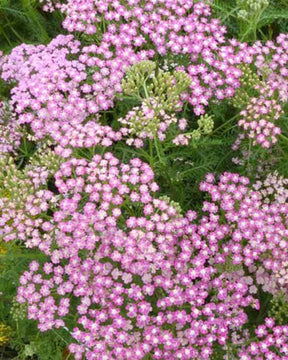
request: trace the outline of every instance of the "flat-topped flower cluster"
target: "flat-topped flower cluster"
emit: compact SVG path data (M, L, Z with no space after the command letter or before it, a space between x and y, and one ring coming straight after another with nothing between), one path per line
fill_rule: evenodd
M241 360L288 359L288 328L269 315L263 325L251 326L251 313L261 311L263 296L288 299L288 228L287 179L276 172L254 182L235 172L209 173L200 181L197 208L190 199L184 206L163 195L169 186L175 191L175 178L169 178L162 189L161 176L168 178L181 144L196 149L199 139L213 137L214 127L219 121L211 109L223 103L236 111L237 137L231 149L237 151L249 138L248 158L253 145L263 152L277 143L282 131L281 123L288 97L288 35L280 34L274 42L248 44L226 38L226 29L218 19L212 18L210 6L204 1L180 0L106 0L51 1L42 1L45 12L59 10L64 14L63 28L74 34L59 35L46 45L19 45L7 55L0 54L1 79L9 86L10 100L0 104L0 237L5 245L12 243L32 250L39 256L20 277L16 301L28 318L36 321L41 332L62 328L73 338L68 349L76 360L148 359L171 360L211 359L223 350L223 359L228 359L229 352Z
M157 195L159 187L155 181L152 169L136 157L127 164L122 163L109 152L103 156L95 155L91 161L73 158L61 164L55 175L55 183L59 193L52 217L41 220L41 213L33 211L33 217L39 228L39 232L32 234L33 244L46 254L50 260L42 264L34 260L21 277L17 300L28 305L28 318L37 320L41 331L62 327L68 328L76 342L68 347L77 359L93 359L114 358L127 359L133 355L138 360L150 353L156 359L209 359L213 353L213 345L217 343L224 346L234 328L244 326L248 319L244 309L250 306L259 310L259 302L256 295L259 287L268 292L287 291L287 284L280 281L277 275L285 266L288 250L286 239L288 234L287 221L288 206L275 200L268 204L263 203L260 193L249 188L249 180L234 173L224 173L217 184L212 174L207 175L206 180L200 185L200 189L209 193L212 200L203 202L203 215L190 211L183 215L179 205ZM47 204L42 195L39 207L47 211ZM280 352L286 353L287 339L279 348ZM74 327L70 328L69 316L72 312L74 317ZM28 239L26 245L30 246L32 240Z
M169 60L165 66L169 71L179 63L176 67L188 75L189 82L187 90L182 93L178 111L182 109L184 103L191 104L196 115L202 115L212 99L219 101L232 97L241 84L240 80L242 72L238 65L255 63L259 80L254 87L259 93L259 97L251 99L241 114L244 118L239 121L240 127L261 146L268 147L277 141L277 135L282 131L273 124L281 114L281 103L287 102L287 35L280 35L275 43L269 41L263 45L259 42L251 46L231 40L228 47L225 42L225 28L215 19L211 19L208 4L175 0L167 2L147 2L144 7L136 1L123 5L114 1L108 3L83 1L77 5L71 1L64 5L56 4L67 15L63 25L70 31L83 31L90 34L96 32L95 37L90 37L93 44L84 46L71 35L60 35L46 46L22 45L14 49L9 56L2 59L2 78L15 84L12 93L12 104L19 117L18 124L30 124L35 135L40 138L48 134L63 147L67 145L85 147L97 145L110 146L112 142L122 140L121 132L115 131L107 120L103 120L101 114L113 106L117 97L122 91L122 80L130 66L148 59L154 60L164 56ZM92 18L102 30L91 30ZM163 119L163 127L166 131L170 123ZM255 103L262 103L258 110L253 108ZM152 101L149 106L152 112L154 106ZM261 109L267 107L264 113Z
M203 115L210 99L215 98L219 100L233 96L235 88L240 86L239 79L242 73L234 64L233 55L229 51L229 58L223 47L225 40L225 29L217 19L210 19L210 7L206 4L175 0L163 3L162 1L147 2L144 7L137 1L122 5L118 2L113 1L106 3L85 1L77 6L73 0L60 7L63 11L68 13L63 25L70 30L87 31L91 34L88 17L92 16L95 22L97 18L101 18L105 29L95 40L91 37L93 44L84 46L71 35L60 35L46 46L22 45L13 49L10 55L2 60L2 78L15 84L12 93L12 103L19 118L19 124L29 123L38 139L48 134L63 146L71 143L75 146L92 146L99 143L103 146L110 146L112 141L121 140L120 134L105 123L96 114L113 106L117 94L122 92L121 81L131 65L147 59L154 60L164 56L172 60L167 63L168 69L176 62L184 64L178 67L188 75L189 87L183 96L178 111L182 108L184 102L191 104L196 115ZM95 6L94 12L90 10Z

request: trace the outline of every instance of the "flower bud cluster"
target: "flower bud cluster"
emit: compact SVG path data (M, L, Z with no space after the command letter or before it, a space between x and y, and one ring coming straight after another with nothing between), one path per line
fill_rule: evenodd
M158 69L156 74L156 63L151 61L143 61L132 66L127 72L122 82L123 95L142 101L141 107L135 107L123 118L118 119L122 126L120 131L124 136L129 138L125 141L129 145L140 147L144 145L143 140L147 138L151 140L157 138L162 141L166 138L166 134L171 124L179 122L175 114L182 109L181 96L188 88L191 81L187 74L182 71L175 71L172 73Z
M25 171L31 171L33 172L35 168L40 168L44 170L48 171L49 175L50 176L54 175L57 170L59 169L60 165L64 160L63 158L58 155L55 151L51 149L51 143L48 141L41 142L43 143L38 142L38 147L36 151L30 159L29 162L26 166ZM39 181L38 184L40 185ZM35 185L35 180L34 183Z
M165 112L161 105L161 100L156 98L148 98L143 100L141 107L135 107L126 114L125 118L119 118L118 120L122 126L120 131L124 137L128 137L126 142L129 146L133 145L138 148L144 146L144 141L142 140L148 139L152 140L158 138L161 142L166 138L166 134L171 124L177 123L177 118L175 114L170 115Z
M26 304L20 304L15 297L12 301L12 304L10 312L12 317L14 321L19 321L23 320L27 318L27 308Z
M148 60L144 60L131 66L125 73L125 75L121 83L124 97L125 95L133 97L138 95L139 98L145 98L148 91L146 84L147 81L151 80L151 78L155 78L155 71L157 66L156 62ZM146 86L146 89L143 87Z
M237 5L240 9L238 13L238 18L242 20L249 21L255 17L260 12L261 12L266 9L265 8L269 6L269 0L237 0Z
M271 301L271 308L269 312L269 316L273 317L275 320L275 322L282 325L287 324L288 318L288 301L287 296L284 295L286 294L280 293L273 297Z
M237 90L236 88L235 94L229 101L233 106L240 109L245 107L249 102L252 97L259 96L259 92L255 89L260 89L265 87L265 82L262 81L258 74L254 72L251 68L249 64L240 64L238 68L242 70L242 75L240 81L241 85Z
M168 71L164 71L161 69L156 69L156 63L151 61L143 61L132 66L125 74L125 76L122 82L123 96L128 95L139 99L144 98L157 98L159 105L164 110L170 112L180 111L182 107L181 99L181 95L188 90L191 80L188 76L187 73L181 70L175 70L171 73Z
M18 128L15 115L11 112L10 106L2 101L0 104L0 157L4 156L8 153L12 153L19 147L21 138L21 134Z
M1 172L0 177L0 236L5 242L17 239L24 241L27 247L39 246L40 237L40 225L46 221L44 219L47 214L48 208L53 205L56 201L55 195L51 191L47 190L47 182L49 174L48 170L39 166L28 166L23 170L19 170L11 157L4 157L0 159Z
M192 131L193 132L179 134L178 136L174 138L172 142L176 145L185 145L187 146L189 144L190 140L198 140L203 136L208 135L212 132L214 127L214 123L213 116L206 114L201 116L200 116L198 120L197 119L198 128ZM181 127L183 120L182 118L182 122L180 119L179 123L180 127Z

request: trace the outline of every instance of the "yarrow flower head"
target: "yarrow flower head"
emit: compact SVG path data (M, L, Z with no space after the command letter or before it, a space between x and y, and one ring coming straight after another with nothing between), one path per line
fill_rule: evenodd
M127 359L132 356L139 360L149 354L160 360L201 358L208 359L213 352L213 343L226 344L230 327L243 325L248 320L244 310L248 306L256 306L256 301L249 292L248 281L243 274L219 271L210 260L216 258L217 248L210 247L197 225L193 223L197 215L191 211L184 215L178 205L165 198L157 197L158 186L155 182L152 169L136 157L127 164L122 163L109 152L103 156L95 155L91 161L73 158L62 164L55 176L55 184L60 194L58 209L54 213L53 220L42 224L42 248L51 259L42 265L33 260L26 272L20 277L17 301L28 306L28 317L38 321L40 330L45 331L52 328L66 327L75 340L68 348L75 358L100 359L104 357ZM71 323L68 316L73 311L75 322Z
M286 239L288 232L287 214L288 210L287 204L273 200L268 204L264 201L261 192L248 189L249 179L236 174L226 172L220 177L220 183L215 185L213 177L208 176L205 182L201 183L200 189L210 194L212 202L208 202L204 204L203 210L208 212L208 216L203 218L199 230L208 240L211 246L215 247L217 251L215 262L221 264L226 262L231 255L233 264L243 266L252 273L256 273L256 281L266 291L274 293L280 290L287 292L287 285L281 283L278 272L285 271L288 247ZM219 213L223 213L224 219L220 218ZM220 225L225 220L224 224Z
M249 102L245 110L240 113L241 118L238 122L239 127L244 129L245 132L248 137L253 140L253 145L258 144L265 148L269 148L273 144L277 142L277 135L281 134L281 129L274 125L274 121L279 119L279 118L283 113L281 106L274 100L270 100L263 98L252 98ZM235 145L233 148L235 149Z
M76 147L93 146L99 143L103 146L111 146L111 140L119 139L119 135L108 126L102 126L98 117L87 122L87 118L94 115L101 109L106 109L113 104L108 102L109 88L105 87L106 95L104 96L104 87L91 86L86 83L90 81L86 60L81 58L80 42L73 39L73 36L59 35L46 46L42 45L37 46L24 44L13 49L10 55L2 58L2 78L6 81L12 81L17 83L12 92L12 99L11 103L17 115L17 126L29 124L37 139L41 139L49 135L63 147L70 145Z
M63 328L73 338L68 350L75 360L129 360L193 360L211 360L220 347L228 352L232 342L233 351L241 360L288 359L287 325L278 323L279 314L257 327L252 341L249 326L250 308L259 311L262 305L262 292L288 299L288 214L286 180L275 173L253 185L247 178L236 173L208 174L200 184L201 195L196 198L199 211L184 211L179 204L161 193L153 169L134 154L140 154L164 174L173 173L170 192L176 197L173 181L186 180L191 172L182 169L192 163L174 153L175 146L159 143L165 140L175 145L186 145L212 133L215 118L206 111L226 99L239 110L239 136L233 148L238 149L245 138L267 149L277 142L284 106L288 98L288 35L281 34L274 42L248 44L225 39L226 29L218 19L213 19L208 1L178 0L41 0L45 11L60 10L64 17L63 26L68 32L81 32L81 36L59 35L46 45L20 45L4 56L0 51L1 78L9 84L11 100L7 105L0 102L0 222L1 252L4 257L10 243L36 249L41 260L33 260L21 276L10 314L15 322L26 316L36 322L40 331ZM127 149L121 160L105 149L119 140L143 149ZM257 16L267 4L267 0L242 0L242 8ZM22 137L33 144L33 154L20 155ZM24 354L34 357L33 344ZM0 345L7 344L0 327ZM121 143L114 148L120 154L125 144ZM149 155L144 147L149 141ZM195 124L189 123L192 112Z
M154 1L142 3L140 1L116 2L110 0L104 4L96 1L82 0L76 4L73 0L69 0L63 3L56 1L55 6L66 15L63 25L69 32L78 31L90 34L95 33L99 36L100 46L87 47L91 50L95 48L97 56L104 56L102 63L105 69L105 59L114 59L115 71L124 63L129 66L128 61L140 56L140 61L154 58L157 54L161 56L171 55L172 63L180 63L185 65L183 69L189 76L191 80L189 95L186 100L194 107L194 112L198 115L204 114L205 108L212 96L219 100L233 96L235 90L240 84L238 80L242 73L234 66L232 53L228 58L220 55L220 50L225 40L224 36L226 31L225 27L220 25L219 20L210 18L211 12L209 5L204 3L184 0ZM45 9L49 11L53 10L52 1L46 1ZM107 25L106 32L102 33L101 24L103 20ZM94 62L96 58L90 58L90 63Z
M274 360L287 359L288 349L288 326L275 326L274 318L265 318L265 324L259 325L255 331L257 337L257 341L250 342L250 345L243 345L241 350L238 355L240 360L250 360L258 358L264 358L268 360Z
M264 180L258 180L252 187L260 193L262 198L265 203L270 203L274 201L278 203L286 203L288 198L288 179L280 175L277 170L272 173L269 173Z
M236 57L243 74L243 78L241 78L242 87L236 91L236 97L231 101L235 106L245 107L240 113L241 117L238 124L243 133L239 134L238 138L233 146L233 149L238 149L243 139L247 137L253 140L253 145L258 144L266 149L277 142L279 133L281 135L281 128L274 123L283 115L283 105L288 101L288 74L287 67L288 55L287 51L288 47L288 39L286 34L280 34L277 38L275 42L269 41L264 44L258 41L251 46L244 44L233 42L232 45L239 52ZM257 68L253 75L249 67L252 63ZM230 47L229 51L233 51Z

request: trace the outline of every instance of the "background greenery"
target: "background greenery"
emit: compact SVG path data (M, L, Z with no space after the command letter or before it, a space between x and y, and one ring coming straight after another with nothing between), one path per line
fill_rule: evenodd
M0 0L0 49L9 52L10 49L24 42L27 43L40 44L47 43L58 33L62 32L61 23L62 15L56 12L51 14L42 11L41 6L37 0Z

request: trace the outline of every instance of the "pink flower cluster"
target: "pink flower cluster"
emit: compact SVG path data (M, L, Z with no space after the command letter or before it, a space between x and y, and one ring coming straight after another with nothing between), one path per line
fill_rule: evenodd
M87 124L87 118L95 115L100 109L106 109L114 103L110 99L108 103L108 97L112 95L113 81L110 85L110 92L108 87L104 88L104 81L100 87L96 82L91 86L86 82L91 82L85 57L80 57L80 42L73 39L73 35L67 36L60 35L46 46L42 45L36 46L24 44L13 49L10 55L2 59L2 78L6 81L12 81L18 83L12 90L12 99L11 103L18 115L18 125L29 124L35 135L39 140L48 134L63 146L70 145L74 147L93 146L99 143L103 146L109 146L112 140L118 140L121 134L114 131L108 126L99 125L99 116L94 121L90 120Z
M96 1L83 0L78 4L71 0L63 5L57 4L67 15L63 25L69 24L72 31L77 27L84 32L94 20L88 17L98 17L107 23L107 32L103 34L100 48L103 47L103 53L108 51L108 47L121 47L123 52L131 51L130 56L146 47L155 50L149 54L150 59L156 54L163 56L171 54L177 63L177 57L185 57L187 65L181 69L186 70L192 80L189 94L184 98L193 106L195 113L199 115L204 113L204 108L213 96L220 100L234 95L234 89L240 85L238 80L242 72L233 65L233 56L227 57L221 55L221 49L225 41L225 27L220 25L219 19L210 19L211 12L210 7L202 2L195 2L191 0L171 0L164 2L159 0L145 2L145 6L138 1L129 1L124 5L118 2L110 1L104 4ZM83 16L83 9L87 11ZM81 12L82 17L78 16Z
M281 134L281 129L279 127L275 126L274 121L277 121L283 113L282 107L278 104L276 100L270 100L264 97L259 98L252 98L245 109L240 112L241 119L238 122L239 127L242 128L248 137L248 138L253 139L253 145L259 144L265 148L269 148L273 144L277 143L277 135ZM238 147L237 141L232 148L235 149Z
M264 96L273 97L276 93L281 103L286 102L288 98L287 93L287 89L288 73L287 69L288 55L288 34L281 34L276 38L275 42L269 40L265 43L258 41L251 46L246 43L242 43L234 39L229 40L230 45L221 47L219 51L222 57L227 56L232 59L234 64L253 64L256 68L257 74L261 81L261 85L256 86L256 89Z
M288 178L285 178L278 173L278 171L274 171L273 173L269 173L264 180L259 180L253 185L253 189L257 190L259 194L261 194L264 203L269 203L276 200L279 203L286 203L288 199Z
M182 101L191 103L196 115L205 114L205 108L211 99L222 100L233 96L235 89L239 87L242 73L237 65L255 63L259 76L266 85L257 89L261 95L260 99L252 99L242 114L245 118L241 119L239 125L258 143L267 148L275 142L280 129L274 125L272 117L262 118L254 108L255 102L260 101L260 107L267 107L269 115L281 114L280 105L271 98L277 94L282 102L287 101L287 35L280 35L275 42L269 41L264 45L257 41L252 47L232 39L227 47L225 37L225 27L221 26L218 20L210 18L210 7L205 3L182 0L154 1L142 3L132 0L123 5L116 1L101 2L88 0L74 1L70 0L65 4L56 2L56 7L60 8L66 15L63 26L70 31L82 31L97 35L97 42L82 48L80 43L71 36L59 36L46 46L42 45L38 46L21 45L1 60L2 78L6 81L17 82L12 91L12 104L19 115L18 124L29 123L38 139L48 134L56 141L69 145L70 137L66 133L72 135L74 146L93 146L98 144L109 146L115 141L121 140L121 133L112 129L110 125L94 114L105 111L114 105L116 95L122 91L121 82L126 70L132 65L143 60L152 59L159 55L172 57L174 66L179 58L184 65L176 67L188 74L191 80L189 92L182 95ZM87 128L81 128L88 122Z
M69 327L68 313L73 312L78 325L70 330L76 342L68 347L77 359L81 359L84 353L87 359L127 359L133 355L133 359L141 359L147 354L153 354L153 359L210 359L213 343L226 344L230 327L243 325L247 319L244 309L249 305L257 307L257 301L249 292L249 279L242 274L219 271L210 261L217 256L217 248L208 246L206 239L197 234L197 226L192 223L197 214L189 211L184 217L176 206L153 195L159 186L153 181L154 174L148 165L135 158L128 164L121 163L112 154L108 153L103 157L96 155L89 164L85 159L72 159L62 164L59 172L55 175L57 187L61 195L58 210L54 212L53 221L42 223L43 234L42 247L52 260L41 267L35 260L20 279L20 286L18 290L18 301L28 303L28 317L38 321L40 330L45 331L54 327ZM75 300L71 305L71 294Z
M277 38L275 42L269 41L264 45L257 41L252 47L255 52L256 57L255 62L259 76L263 78L267 85L263 89L259 88L261 94L271 96L276 95L280 102L284 103L288 101L288 70L287 66L288 62L288 34L280 34Z
M252 340L248 346L243 346L243 350L239 352L238 356L240 360L288 360L288 326L276 326L274 320L271 318L265 318L265 324L258 326L255 332L256 335L259 340L257 342Z
M283 113L283 104L287 103L288 97L288 35L286 34L280 34L275 41L268 41L263 45L259 40L251 46L232 40L230 41L231 47L223 47L220 52L224 51L227 54L235 54L234 59L234 63L243 64L253 64L256 68L257 74L259 77L259 83L254 85L254 89L259 92L259 98L254 97L248 102L247 106L240 114L242 117L239 122L239 126L243 128L244 133L240 135L234 146L234 150L238 148L244 136L253 139L253 145L260 144L263 148L268 148L273 144L277 142L277 135L281 134L281 129L274 124Z
M51 258L43 266L33 260L29 269L21 276L17 299L21 303L28 303L28 317L37 320L41 331L62 327L68 330L76 341L68 347L77 359L120 359L140 359L149 354L158 360L187 359L210 359L213 353L213 345L217 343L224 346L228 340L230 332L236 327L242 327L247 321L245 310L248 306L259 307L252 278L236 267L240 265L250 269L258 264L263 264L266 272L272 276L279 268L283 259L287 257L287 245L283 239L287 234L287 205L281 204L262 205L257 192L248 190L248 179L235 174L223 174L218 185L213 183L215 178L209 174L200 189L211 194L212 202L205 201L203 209L208 215L204 215L196 222L196 213L190 211L182 216L180 207L156 195L158 188L151 168L135 157L129 164L122 163L109 152L103 156L95 155L91 161L73 158L62 164L55 176L55 183L60 194L59 202L52 219L41 223L41 240L38 247ZM75 321L71 324L68 316L72 311ZM232 270L226 267L232 257Z
M256 273L258 268L262 269L261 274L263 275L258 274L257 279L258 284L263 284L266 276L270 282L272 287L266 287L265 291L270 291L273 293L278 290L284 290L288 295L288 289L285 284L284 288L279 282L278 272L285 267L285 263L288 253L288 244L286 240L288 233L288 204L275 201L267 204L263 201L262 194L248 189L249 180L236 174L230 173L225 173L220 176L220 183L214 184L215 179L213 175L206 175L206 182L201 183L200 189L210 194L212 202L204 202L203 211L207 211L209 215L201 219L201 224L199 228L199 233L207 238L210 248L214 247L217 252L215 259L215 263L224 264L230 256L234 265L241 265L246 267L252 273ZM271 284L276 283L276 289Z
M114 106L117 96L122 90L121 82L127 69L132 65L143 60L166 56L166 67L170 69L174 67L186 72L191 80L189 91L181 96L182 102L190 102L196 115L205 114L205 108L211 99L219 101L233 96L236 88L240 86L241 71L238 65L254 63L263 85L254 88L261 93L259 99L252 99L243 112L239 125L257 143L266 148L276 141L281 128L274 126L273 114L277 119L282 112L277 97L282 103L287 101L287 52L288 44L287 35L281 34L275 42L269 41L265 44L258 42L251 46L230 39L228 46L225 37L225 29L217 19L212 19L209 5L191 0L147 1L143 3L137 0L128 1L124 4L110 0L106 2L91 0L68 0L64 3L56 1L56 7L66 14L63 26L70 31L81 31L91 35L92 45L82 46L72 35L66 36L60 35L45 46L22 45L13 49L10 55L2 57L0 63L2 78L13 83L11 103L18 115L17 125L29 124L38 139L48 135L65 146L82 147L99 145L108 146L122 138L121 132L113 130L110 125L112 121L96 116ZM53 9L52 4L49 0L45 10ZM258 110L254 102L260 102ZM263 118L262 107L267 115Z
M203 115L209 103L232 97L239 86L242 74L239 64L255 64L260 82L253 89L260 97L252 97L240 113L239 128L243 130L234 144L235 150L246 136L266 149L276 142L281 130L274 123L283 113L283 104L288 100L288 35L280 35L275 42L242 44L235 40L225 41L225 29L217 19L211 18L211 9L204 1L182 0L103 0L43 0L45 11L59 9L66 16L62 26L70 32L84 32L85 46L72 35L59 35L47 45L21 45L5 56L0 53L1 79L12 84L10 107L16 114L6 119L7 113L0 102L0 184L0 236L5 242L19 240L28 248L37 247L45 259L45 263L33 261L19 279L17 301L27 305L29 319L36 320L41 331L63 328L74 338L68 349L76 360L146 359L171 360L211 359L217 347L227 348L232 342L241 360L288 359L288 326L276 326L270 317L255 330L257 340L249 341L245 328L248 321L247 308L259 310L261 306L258 291L275 294L279 291L288 296L288 207L283 178L278 184L284 185L275 192L269 179L263 184L250 185L248 178L235 173L223 173L218 182L212 173L199 185L205 199L198 213L190 210L184 214L179 204L157 194L159 187L150 166L137 157L125 164L109 152L94 155L99 149L84 150L84 159L73 148L108 147L124 139L129 146L142 147L145 139L165 140L170 125L175 124L172 143L188 145L189 141L211 133L214 124L211 116ZM42 161L32 160L22 169L18 168L12 156L7 155L20 145L22 127L39 146L38 153L43 148ZM191 83L178 92L166 94L165 90L178 82L164 77L156 81L158 67L167 71L183 71ZM188 103L199 117L197 130L178 135L189 126L180 112ZM127 69L144 60L153 60L153 71L146 76L145 69L129 79ZM238 331L245 335L245 345L237 337ZM123 115L125 95L130 99ZM178 104L169 104L169 96ZM153 97L153 86L159 87ZM127 80L127 95L123 80ZM49 159L55 160L50 169Z

